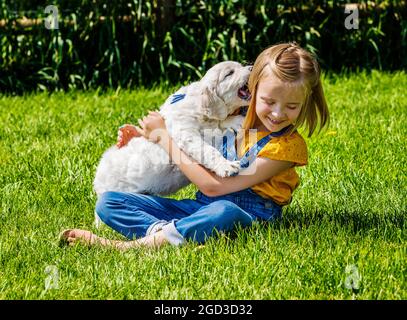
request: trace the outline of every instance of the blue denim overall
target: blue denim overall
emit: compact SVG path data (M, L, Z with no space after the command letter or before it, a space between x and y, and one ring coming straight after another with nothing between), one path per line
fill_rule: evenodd
M281 217L282 208L270 199L263 198L249 188L234 193L215 197L209 197L198 191L195 199L187 199L179 200L150 195L118 192L106 192L100 196L96 204L96 212L103 222L118 232L130 239L142 237L161 230L169 242L174 245L183 244L188 239L202 244L207 238L215 235L219 232L231 232L237 224L245 227L250 226L255 220L272 221ZM286 133L290 127L286 127L280 131L268 135L257 142L240 160L240 166L245 169L256 157L259 151L269 142L271 138ZM224 156L230 160L237 159L235 149L226 143L231 140L224 139L223 148ZM232 135L230 131L225 135Z

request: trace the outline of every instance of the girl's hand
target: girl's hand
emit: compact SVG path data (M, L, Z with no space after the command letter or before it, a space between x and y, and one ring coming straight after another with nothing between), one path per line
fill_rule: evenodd
M137 137L142 136L137 131L135 125L126 124L122 126L121 126L118 131L118 136L117 140L118 140L116 145L119 149L120 148L126 145L133 137Z
M150 111L148 116L144 117L142 120L138 120L140 127L136 127L137 132L143 136L150 141L156 143L160 142L164 136L165 137L168 134L166 128L165 122L163 117L159 113L154 111Z

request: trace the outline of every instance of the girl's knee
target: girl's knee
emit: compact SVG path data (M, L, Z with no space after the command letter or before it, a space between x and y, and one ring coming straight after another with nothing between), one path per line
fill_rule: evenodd
M103 222L106 222L112 209L115 205L115 202L119 202L118 199L119 199L118 194L117 192L107 191L109 192L105 192L98 197L95 208L95 211L99 217Z

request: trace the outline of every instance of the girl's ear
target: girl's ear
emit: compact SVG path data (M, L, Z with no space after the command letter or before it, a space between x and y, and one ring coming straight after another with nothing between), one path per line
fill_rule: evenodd
M210 83L204 87L201 94L201 113L205 116L210 119L223 120L228 116L228 112L227 107L224 101L218 96L216 88L218 83L218 79L214 80L208 82Z

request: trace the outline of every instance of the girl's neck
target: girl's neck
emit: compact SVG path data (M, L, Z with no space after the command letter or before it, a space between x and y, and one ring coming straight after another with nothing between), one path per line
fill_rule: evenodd
M254 122L253 129L256 129L257 131L264 132L270 132L270 130L265 127L263 123L262 123L258 117L256 117L255 124Z

